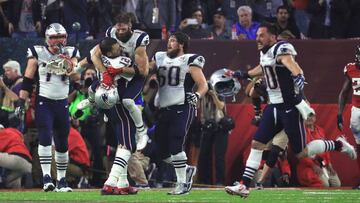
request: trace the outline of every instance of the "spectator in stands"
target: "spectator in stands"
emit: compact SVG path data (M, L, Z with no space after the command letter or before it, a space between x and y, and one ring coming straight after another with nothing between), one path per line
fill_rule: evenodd
M256 0L250 0L250 5L253 10L253 16L254 20L261 22L265 21L273 23L274 22L276 22L276 18L277 10L278 7L283 5L283 0L260 0L262 1Z
M90 34L96 39L101 39L105 37L105 33L107 28L109 28L112 24L112 20L111 9L112 11L111 4L111 0L94 0L92 1L88 1L88 19L90 31Z
M24 143L22 134L17 130L13 128L5 128L0 124L0 167L6 169L7 173L5 176L5 186L8 188L21 188L21 179L23 175L31 173L32 166L31 165L32 158L29 152Z
M339 178L336 172L332 166L329 152L324 152L326 153L319 154L314 157L301 159L297 165L297 174L299 182L302 186L311 187L340 187L341 183ZM325 139L325 134L323 129L319 126L315 124L316 120L315 115L309 119L305 121L306 133L306 140L308 144L311 140L319 139Z
M33 38L38 37L41 32L42 28L41 19L41 11L39 1L33 0L13 0L8 2L8 21L9 19L8 30L9 34L14 38Z
M226 15L222 8L218 8L214 14L213 17L213 25L210 25L208 28L209 32L210 32L214 39L223 40L231 39L231 27L227 24L226 23Z
M204 23L203 18L203 10L198 8L192 12L192 18L187 18L182 21L181 22L179 28L180 30L186 34L192 39L207 39L211 37L211 36L210 32L206 29L207 25Z
M232 25L236 23L238 19L237 10L240 6L248 5L248 0L223 0L221 6L222 10L228 15L226 16L228 21L227 24Z
M359 38L360 36L360 1L356 0L349 0L350 15L349 18L347 36L349 38Z
M345 36L347 26L349 18L350 10L349 6L347 1L339 0L310 0L308 10L310 14L312 14L309 27L309 31L308 36L311 38L344 38Z
M252 9L248 6L240 6L237 11L238 17L239 17L239 21L235 24L236 26L236 33L239 40L255 40L256 38L256 33L260 25L258 22L256 22L252 21Z
M77 0L75 1L63 1L63 24L68 34L68 38L67 40L71 43L78 42L78 40L85 39L89 36L89 32L90 30L87 17L87 0Z
M309 0L290 0L290 5L293 9L293 13L296 24L299 29L300 33L301 39L305 39L307 36L310 20L310 16L308 12L306 10L308 6L309 2Z
M284 6L281 6L277 8L276 21L276 23L275 24L278 29L278 32L281 33L285 31L288 31L298 39L300 38L300 33L295 23L293 23L290 21L289 20L290 11L288 7Z
M176 4L175 0L157 0L153 1L145 0L139 0L136 10L136 14L139 22L141 26L140 28L149 34L150 39L161 39L161 31L163 26L165 26L167 30L173 32L175 31L176 15Z
M2 80L1 78L0 85L2 94L1 96L2 100L0 114L0 119L2 123L5 127L12 127L16 128L20 126L20 120L14 115L14 111L16 106L16 102L18 99L19 92L22 84L22 77L20 65L16 60L10 60L3 65L4 72L4 76Z
M9 21L6 15L5 16L5 11L7 7L6 4L7 3L3 1L1 2L0 3L0 37L9 37L8 28Z

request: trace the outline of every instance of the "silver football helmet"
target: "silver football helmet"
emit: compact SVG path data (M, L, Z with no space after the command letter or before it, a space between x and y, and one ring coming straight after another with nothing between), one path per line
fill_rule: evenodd
M212 87L216 92L219 95L225 97L232 97L236 95L239 91L241 89L241 85L237 79L235 78L225 76L225 72L229 70L225 68L224 68L216 71L212 74L209 81Z
M97 107L104 109L109 109L113 107L119 100L119 96L116 87L110 87L110 89L107 89L101 86L99 86L96 91L95 94L95 103Z
M45 40L48 46L51 47L58 46L60 43L62 46L66 46L67 38L68 35L67 34L66 30L61 24L57 23L52 23L46 28L45 35Z

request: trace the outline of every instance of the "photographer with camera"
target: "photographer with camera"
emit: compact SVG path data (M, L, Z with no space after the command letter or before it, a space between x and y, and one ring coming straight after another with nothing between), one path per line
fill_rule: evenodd
M234 123L232 119L226 115L226 111L224 98L219 96L208 82L209 90L206 94L200 101L200 105L201 113L200 117L202 124L202 135L200 149L198 168L199 168L199 174L198 179L200 183L209 184L213 184L213 180L215 179L215 185L224 185L225 155L227 147L227 140L229 133L234 127ZM212 174L212 160L215 160L215 173L216 175L213 179ZM215 159L212 158L213 150L214 152Z
M96 108L87 107L81 110L77 110L77 105L82 101L88 98L88 89L94 80L97 80L96 74L96 70L92 67L88 67L84 70L80 84L76 82L74 86L74 90L69 96L69 102L70 104L69 109L72 120L72 124L75 128L79 128L80 133L87 141L91 147L91 157L93 161L93 168L97 171L104 170L102 162L102 147L101 143L103 143L102 139L101 126L102 117L99 113ZM103 174L97 174L95 171L93 175L92 185L100 185L101 181L97 179Z

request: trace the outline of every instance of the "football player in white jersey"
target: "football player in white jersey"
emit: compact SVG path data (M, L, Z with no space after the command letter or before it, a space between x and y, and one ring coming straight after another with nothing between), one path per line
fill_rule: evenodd
M55 190L61 192L71 192L72 190L67 184L65 179L67 166L69 161L68 154L68 136L70 128L68 104L69 82L69 77L73 69L73 65L77 63L77 59L80 57L79 52L75 47L70 46L66 46L67 38L67 33L64 27L58 23L53 23L48 26L45 32L46 42L47 46L40 46L36 45L28 49L28 60L20 93L20 97L21 105L18 107L17 112L23 112L25 102L33 91L33 84L36 84L37 89L35 113L35 119L36 125L39 131L39 143L38 152L43 175L43 191L50 191ZM51 173L50 174L52 155L52 139L54 140L55 146L55 158L57 169L57 184L56 189L52 182Z
M116 39L122 48L123 54L131 59L135 64L133 67L135 74L128 86L128 88L132 89L132 94L122 95L127 99L123 104L125 108L129 111L132 118L135 124L137 132L137 150L141 150L144 149L147 143L148 139L147 131L144 125L142 117L142 113L140 109L135 105L134 99L142 90L145 80L145 78L148 74L149 65L148 62L148 57L146 51L146 47L149 43L149 38L148 34L142 31L138 30L131 30L132 26L130 20L129 14L119 14L115 19L116 23L114 26L109 28L106 32L106 37L110 37ZM91 57L92 60L96 68L101 72L105 72L106 68L101 61L101 51L98 46L94 50L94 52ZM108 80L104 80L105 84Z
M160 155L162 160L173 165L175 169L177 180L177 186L167 194L175 195L185 194L189 192L192 186L192 178L196 171L196 168L189 168L193 171L187 171L187 158L183 145L190 125L195 115L197 102L207 92L208 88L206 80L202 70L206 61L203 56L195 54L187 54L189 38L185 33L178 32L171 35L168 41L167 52L156 52L153 60L150 66L156 66L157 72L157 77L159 84L159 89L157 93L157 100L156 104L159 108L158 120L156 125L155 134L155 140L159 147ZM195 92L193 90L195 83L197 88Z
M127 178L127 169L128 161L131 155L136 149L136 142L135 138L136 128L132 119L131 119L129 111L125 109L123 103L127 102L128 98L124 97L124 95L133 94L133 89L128 87L135 75L134 68L129 68L133 62L129 57L121 56L122 51L120 46L114 38L106 37L98 44L102 54L101 59L103 64L107 69L100 77L100 81L95 81L89 88L89 96L87 103L85 99L78 107L83 108L88 104L96 105L99 108L105 113L114 130L118 143L118 147L115 155L115 159L108 178L104 184L104 186L101 191L101 195L117 195L136 194L137 190L129 185ZM83 65L88 62L92 63L90 59L86 59L79 62ZM141 96L139 93L134 98ZM93 53L93 49L89 52ZM80 67L75 68L80 70Z
M276 42L277 32L276 27L270 24L262 24L257 31L257 46L260 53L260 64L253 69L246 72L239 70L234 72L230 71L225 75L244 79L257 76L265 76L270 103L265 108L261 122L253 138L250 153L246 163L246 167L239 185L225 187L226 192L233 195L238 195L245 198L249 195L249 186L251 181L259 167L262 157L263 151L269 141L280 131L284 130L287 135L293 151L298 158L309 157L322 152L334 150L343 152L350 156L353 160L357 157L354 148L343 137L339 137L335 140L316 140L312 141L306 145L306 136L303 121L315 113L313 109L304 101L302 94L305 80L302 70L295 60L296 52L294 48L290 43L283 41Z

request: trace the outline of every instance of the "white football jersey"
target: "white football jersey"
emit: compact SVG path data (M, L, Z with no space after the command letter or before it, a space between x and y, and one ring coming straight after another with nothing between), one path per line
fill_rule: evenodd
M109 66L111 66L115 68L129 67L132 65L132 61L129 57L121 56L114 58L109 58L104 55L101 55L101 60L103 64L106 68ZM133 77L134 76L133 74L129 74L124 73L117 75L114 79L116 80L122 77L128 81L130 81ZM101 79L102 79L102 74L96 69L97 70L98 78ZM94 51L96 46L90 50L90 56L92 55Z
M50 68L47 66L50 61L58 59L58 55L50 52L46 46L41 46L35 45L35 46L28 48L27 54L27 58L34 57L38 60L38 69L36 77L39 79L38 90L40 96L45 97L49 99L58 100L67 98L69 93L69 77L65 75L58 75L51 73ZM65 46L63 54L68 56L71 58L75 57L80 59L80 54L77 48L70 46Z
M191 76L189 72L189 66L196 66L200 68L204 68L205 61L204 57L199 55L193 54L185 54L181 56L174 58L169 58L166 52L156 52L154 58L157 68L157 78L159 82L158 98L160 108L175 105L180 105L185 103L185 92L191 92L193 88L195 83Z
M295 94L297 94L294 89L294 85L292 76L290 71L282 64L277 62L277 57L283 55L289 55L296 56L297 54L294 48L290 43L284 41L280 41L275 44L265 53L260 52L260 64L262 68L266 81L267 86L267 90L269 97L270 103L274 104L287 103L291 103L293 99Z
M134 61L135 59L135 51L137 47L142 46L146 46L148 45L150 41L149 36L148 34L140 30L134 30L132 35L128 41L124 43L125 42L120 41L116 36L116 28L112 27L110 27L106 32L106 37L110 37L116 39L118 43L119 43L123 50L124 55L130 58Z

